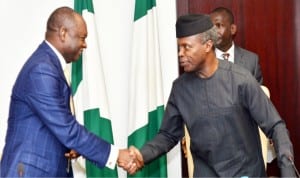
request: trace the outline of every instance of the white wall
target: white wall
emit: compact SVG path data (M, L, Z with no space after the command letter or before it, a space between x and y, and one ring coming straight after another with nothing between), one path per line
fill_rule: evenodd
M60 6L68 6L73 7L73 1L67 0L42 0L44 1L36 0L0 0L0 20L1 24L0 33L1 34L0 51L2 64L0 66L0 138L0 153L2 153L2 147L3 149L7 123L9 103L12 86L20 69L25 61L37 47L39 43L43 40L46 27L46 22L49 15L54 9Z
M0 155L2 152L6 133L9 102L12 86L19 71L25 61L43 40L46 27L47 18L54 9L60 6L66 6L73 7L73 0L0 0L0 18L1 26L0 31L1 37L0 50L2 65L0 65ZM130 48L132 33L133 22L134 0L95 0L94 7L99 33L101 53L103 57L104 74L107 82L110 81L107 86L109 105L111 113L111 117L126 120L128 116L128 84L129 72ZM169 93L172 80L178 76L177 67L176 45L175 30L176 8L176 1L172 0L157 0L157 7L160 24L164 24L164 28L160 37L164 38L162 47L167 50L162 50L162 66L163 70L168 70L170 76L164 76L164 84L166 82L165 93ZM180 154L178 145L168 156L169 167L171 167L168 172L169 177L181 177ZM112 123L113 127L115 142L116 146L127 147L127 142L124 136L127 132L127 128L119 125L118 123ZM125 174L121 172L120 177ZM165 96L167 100L168 94Z

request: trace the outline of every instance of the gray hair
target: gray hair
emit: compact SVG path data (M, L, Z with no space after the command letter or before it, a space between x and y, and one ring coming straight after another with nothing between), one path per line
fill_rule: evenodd
M201 43L203 44L209 40L211 40L212 41L214 46L216 46L217 43L219 38L217 31L217 30L216 26L213 26L213 27L206 31L202 33L201 34L202 41Z

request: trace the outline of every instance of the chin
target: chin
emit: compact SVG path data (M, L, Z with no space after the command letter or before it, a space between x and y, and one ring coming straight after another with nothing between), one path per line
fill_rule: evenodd
M193 72L193 70L184 68L183 71L189 73L189 72Z
M217 48L221 48L222 44L222 40L221 40L217 42L216 45Z

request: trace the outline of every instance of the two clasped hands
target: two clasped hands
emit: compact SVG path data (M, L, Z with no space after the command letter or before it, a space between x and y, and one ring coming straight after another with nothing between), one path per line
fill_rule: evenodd
M122 168L130 174L134 174L145 165L144 164L143 158L140 152L136 147L132 146L131 146L127 149L120 149L117 161L117 165ZM73 150L69 151L71 152L65 153L65 157L66 157L69 159L75 159L79 157L81 155L76 152L76 151Z
M130 146L129 149L121 149L119 152L119 154L117 162L118 166L121 167L130 174L134 174L145 165L144 164L143 158L140 152L136 147L132 146Z

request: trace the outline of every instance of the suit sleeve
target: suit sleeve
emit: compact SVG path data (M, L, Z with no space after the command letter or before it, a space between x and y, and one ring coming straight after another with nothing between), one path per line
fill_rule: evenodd
M173 92L175 90L173 89L170 96L164 115L164 116L159 132L154 138L154 139L148 142L142 147L141 152L142 155L145 163L147 164L149 163L160 156L166 153L174 147L183 136L183 123L175 104Z
M95 164L99 167L104 167L110 154L111 146L110 144L91 133L76 121L71 112L69 106L69 101L70 91L69 87L62 76L59 75L59 70L53 66L44 63L36 66L32 71L28 80L27 85L25 88L26 92L26 101L30 106L32 110L36 113L41 121L60 142L67 147L75 150Z

